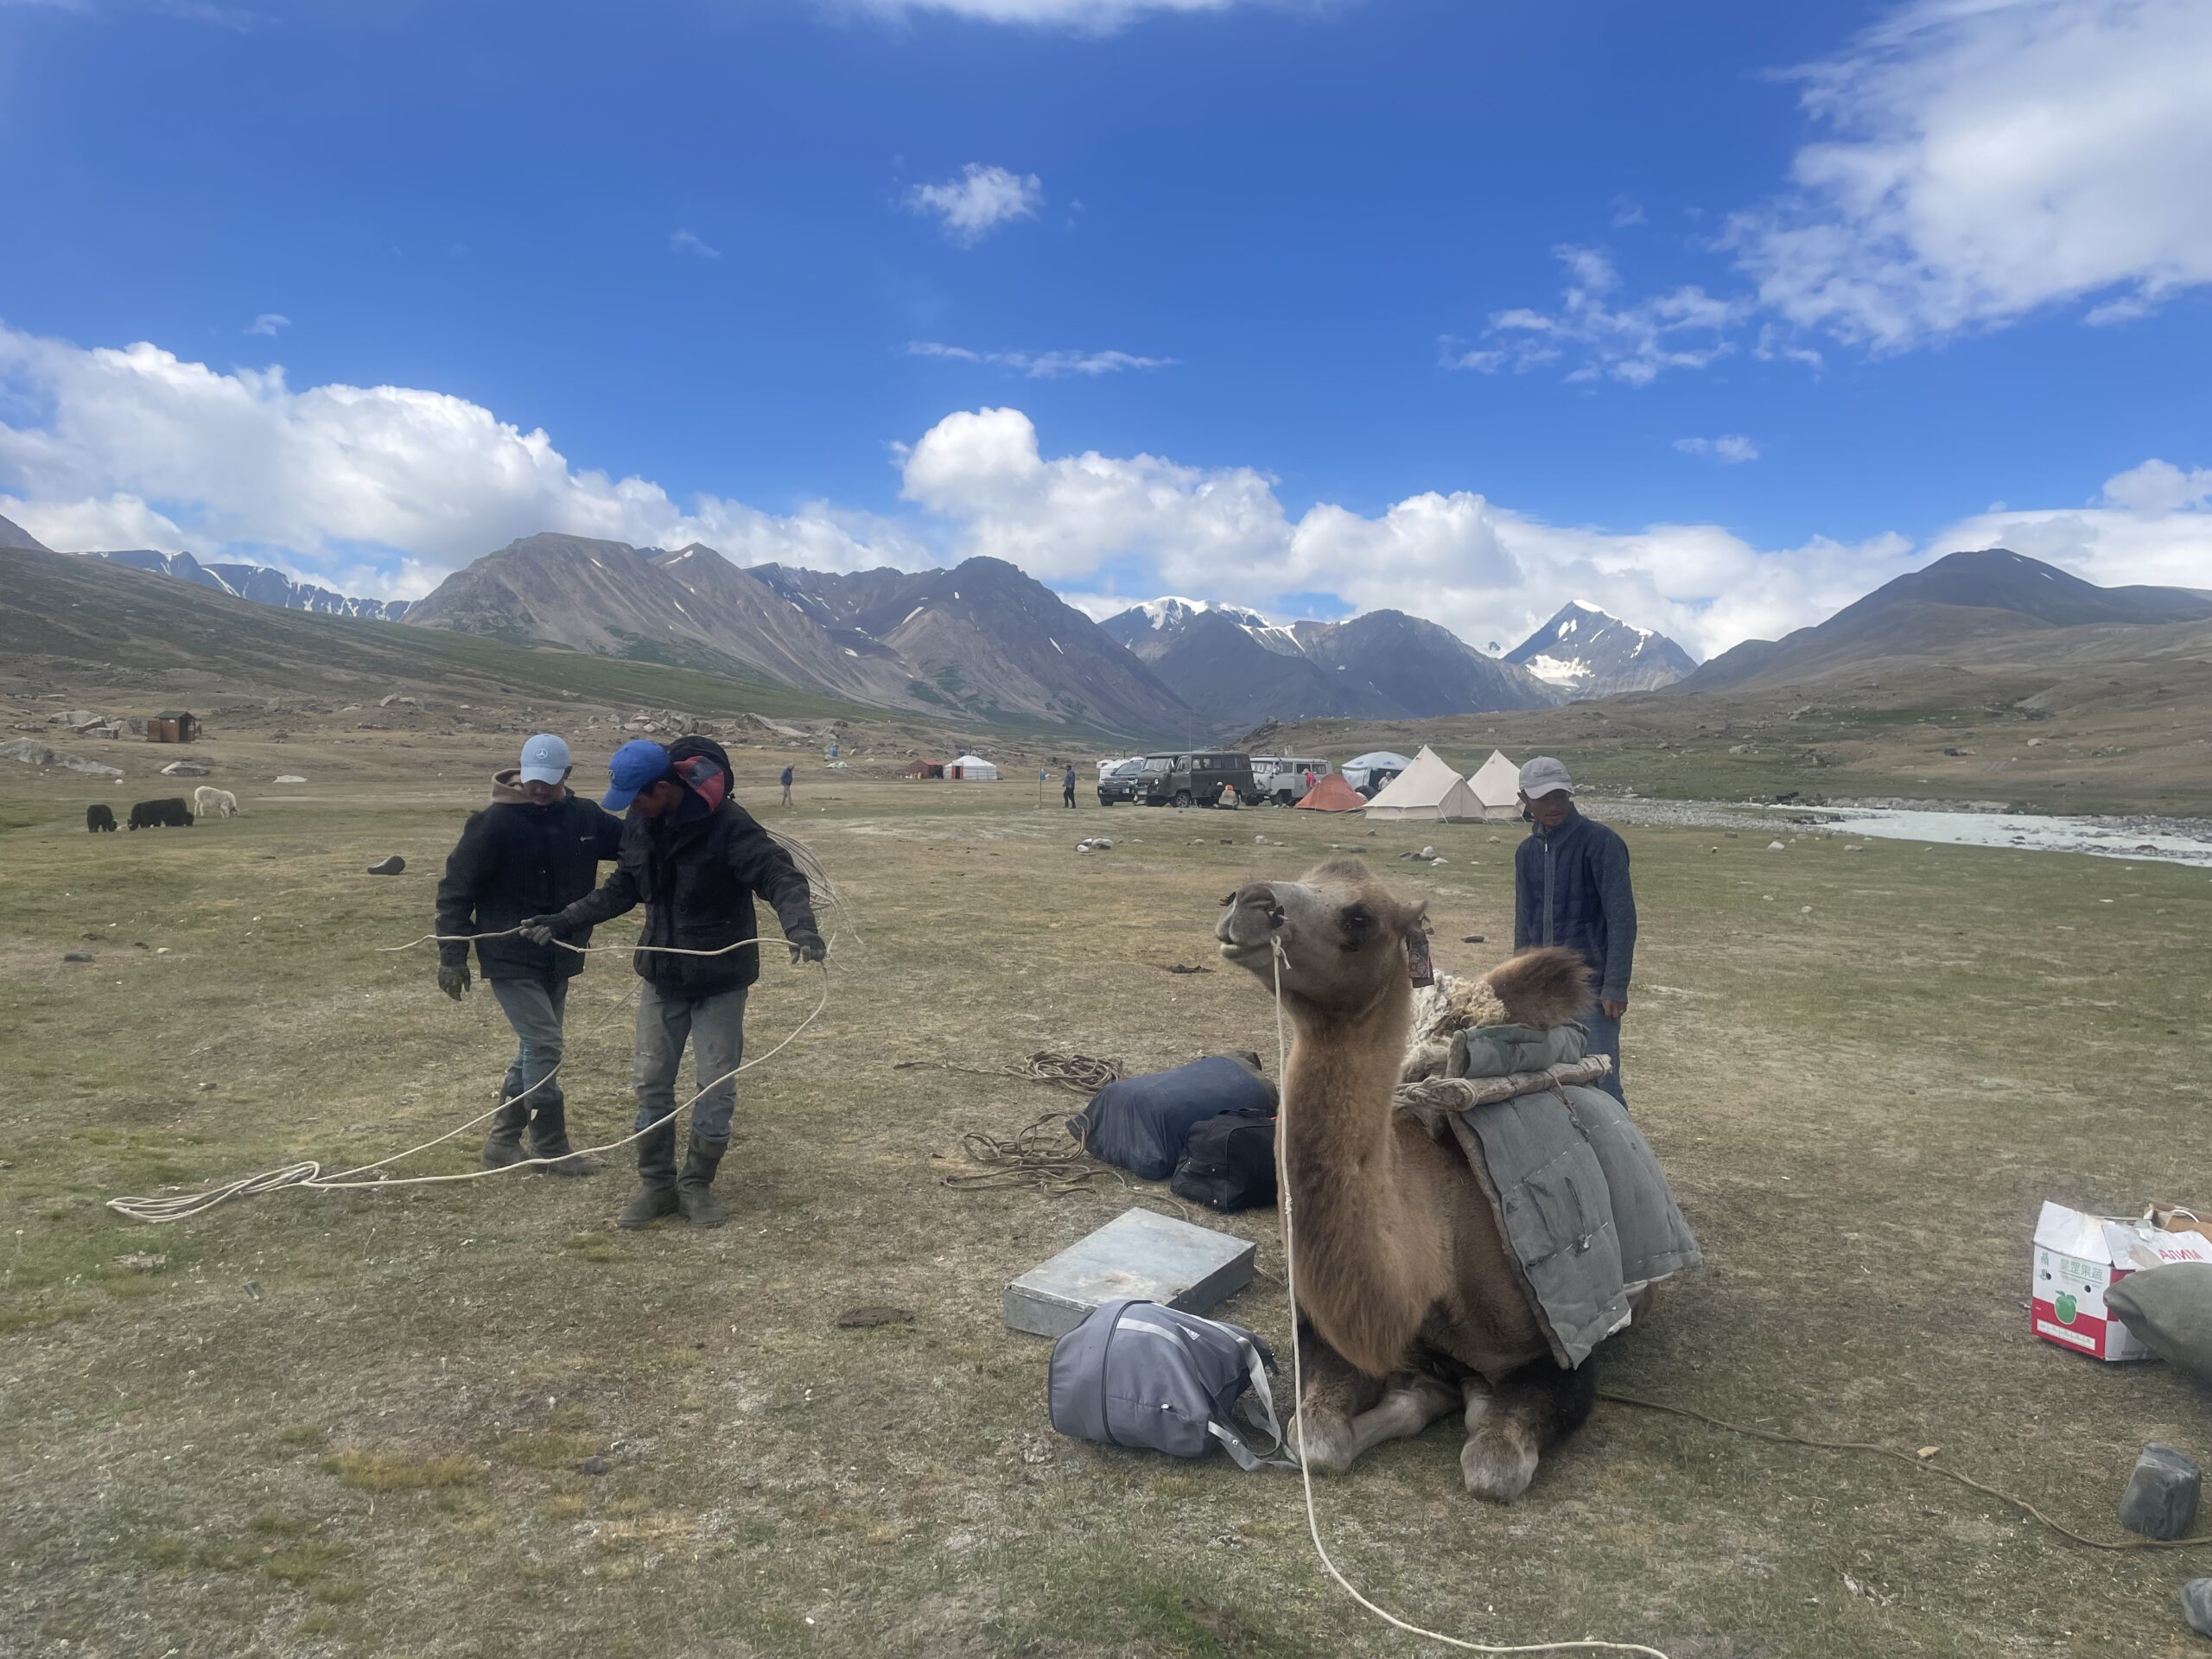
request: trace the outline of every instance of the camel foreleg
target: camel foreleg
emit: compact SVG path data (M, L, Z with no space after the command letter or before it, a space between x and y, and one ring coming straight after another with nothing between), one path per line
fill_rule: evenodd
M1466 1440L1460 1459L1465 1486L1475 1496L1499 1503L1510 1502L1525 1491L1535 1477L1542 1452L1587 1421L1595 1399L1594 1359L1566 1371L1547 1358L1520 1367L1493 1387L1478 1377L1464 1383Z
M1300 1363L1306 1380L1295 1427L1286 1440L1294 1452L1302 1443L1308 1466L1319 1472L1342 1473L1373 1446L1387 1440L1415 1436L1459 1403L1454 1392L1433 1378L1408 1371L1383 1380L1360 1372L1303 1324L1299 1333Z

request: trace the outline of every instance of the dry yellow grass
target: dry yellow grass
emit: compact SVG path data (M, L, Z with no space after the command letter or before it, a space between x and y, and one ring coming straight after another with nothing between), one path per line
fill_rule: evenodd
M1309 1560L1294 1483L1062 1441L1044 1422L1045 1345L999 1326L1003 1282L1113 1214L1126 1198L948 1191L962 1132L1021 1124L1053 1098L1033 1085L894 1062L956 1057L990 1066L1059 1046L1155 1067L1223 1046L1272 1049L1268 1005L1248 977L1164 971L1210 962L1214 901L1241 879L1295 871L1341 842L1431 896L1444 967L1486 966L1510 933L1509 842L1484 826L1387 831L1287 813L1037 812L1025 791L808 779L793 817L846 887L866 946L841 938L824 1020L742 1084L723 1231L614 1232L627 1171L325 1196L280 1192L158 1231L119 1222L101 1204L311 1157L359 1163L484 1110L508 1042L488 997L439 997L429 955L376 952L425 930L435 874L484 772L458 739L442 747L350 751L343 779L289 803L256 785L232 823L93 840L74 825L83 791L41 784L0 802L10 929L0 952L7 1388L0 1395L10 1642L28 1651L503 1655L1396 1655L1414 1650L1327 1587ZM2212 887L2201 870L1803 837L1788 853L1670 830L1632 835L1646 931L1626 1056L1630 1096L1711 1260L1605 1357L1607 1382L1758 1423L1920 1446L2101 1532L2136 1448L2153 1438L2208 1454L2202 1392L2169 1369L2101 1369L2032 1340L2024 1311L2027 1229L2042 1197L2115 1207L2205 1192ZM1511 1510L1480 1508L1459 1491L1450 1431L1387 1448L1320 1495L1339 1559L1363 1586L1422 1623L1491 1641L1598 1632L1651 1642L1679 1659L2188 1651L2171 1592L2204 1558L2089 1556L1972 1495L1895 1469L1607 1408ZM625 1133L629 972L600 957L572 1001L571 1113L593 1140ZM1259 1242L1262 1278L1227 1311L1281 1338L1285 1318L1273 1216L1221 1223ZM812 1007L816 982L772 959L748 1022L760 1052ZM837 1330L841 1310L882 1302L917 1310L913 1325ZM1391 855L1425 840L1453 861L1415 874ZM470 1168L473 1135L423 1156L428 1170ZM741 757L741 787L767 796L768 761ZM397 881L359 874L393 850L410 866ZM150 1274L114 1259L151 1248L169 1262ZM1103 830L1119 845L1078 858L1072 842Z

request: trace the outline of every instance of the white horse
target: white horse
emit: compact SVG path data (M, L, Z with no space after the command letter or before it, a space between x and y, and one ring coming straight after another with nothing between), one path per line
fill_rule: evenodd
M194 811L196 817L202 820L214 816L226 818L238 815L239 808L234 793L206 785L196 787L194 795Z

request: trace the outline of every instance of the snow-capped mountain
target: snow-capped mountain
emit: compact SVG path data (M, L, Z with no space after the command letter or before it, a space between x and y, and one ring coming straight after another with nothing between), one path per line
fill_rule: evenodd
M1624 692L1652 690L1672 683L1694 671L1697 664L1673 640L1651 630L1637 627L1582 600L1571 601L1503 658L1565 692L1570 701L1593 698Z
M1305 654L1292 628L1271 623L1257 611L1236 606L1169 595L1141 603L1103 624L1109 635L1134 651L1149 634L1163 643L1187 628L1198 615L1220 616L1241 628L1263 648L1284 657L1297 657Z
M151 549L95 552L86 556L194 583L234 596L280 608L394 621L403 619L410 607L409 601L373 600L345 595L312 583L300 582L270 568L241 563L202 563L188 552L166 553Z
M1326 717L1398 719L1546 705L1561 700L1558 693L1522 671L1478 652L1439 625L1393 611L1377 611L1338 623L1306 620L1283 626L1245 607L1169 596L1132 607L1101 626L1144 662L1185 702L1229 725Z

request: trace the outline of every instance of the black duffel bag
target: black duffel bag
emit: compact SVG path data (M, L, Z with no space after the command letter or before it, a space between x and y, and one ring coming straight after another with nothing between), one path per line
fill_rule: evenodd
M1170 1184L1173 1192L1220 1212L1274 1205L1277 1196L1275 1145L1277 1120L1271 1112L1239 1111L1218 1115L1194 1125Z
M1091 1155L1128 1170L1146 1180L1166 1180L1175 1169L1194 1124L1223 1113L1274 1110L1275 1086L1259 1073L1256 1064L1223 1055L1209 1057L1166 1071L1120 1079L1099 1090L1086 1109L1069 1121L1068 1128Z

